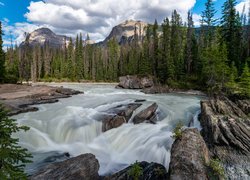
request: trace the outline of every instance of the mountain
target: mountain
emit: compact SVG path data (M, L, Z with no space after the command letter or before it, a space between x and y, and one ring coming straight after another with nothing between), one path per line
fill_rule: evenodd
M148 23L140 21L128 20L114 27L109 35L104 41L97 43L96 43L92 40L87 40L83 42L85 46L86 45L89 44L106 45L108 41L114 38L116 39L119 44L123 44L132 42L134 38L135 32L139 39L139 40L143 38L146 34L146 28L148 25ZM27 42L32 46L36 46L37 45L42 46L46 43L49 43L49 46L55 48L61 48L65 46L65 43L68 44L70 38L66 36L60 35L55 34L53 31L48 28L41 28L29 33L28 33L26 37L26 41L22 42L20 46L24 46Z
M148 25L148 23L140 21L128 20L114 27L109 35L102 43L102 44L106 44L107 42L113 38L115 38L119 44L121 44L130 43L134 38L135 32L139 39L139 40L143 38L146 34L146 28Z
M66 36L60 35L55 34L55 33L48 28L40 28L28 34L27 33L26 40L20 44L22 45L20 46L24 46L27 42L32 46L36 46L37 45L42 46L46 43L48 43L50 47L57 48L61 48L65 46L65 43L68 44L70 38Z

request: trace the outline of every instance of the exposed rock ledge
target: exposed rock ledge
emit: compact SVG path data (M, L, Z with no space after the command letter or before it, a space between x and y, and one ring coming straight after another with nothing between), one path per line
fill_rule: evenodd
M201 114L200 119L202 127L203 127L202 134L213 156L219 158L222 162L224 166L225 172L227 177L233 179L250 179L250 119L235 103L224 97L222 98L203 101L201 103Z
M4 103L3 104L9 111L9 115L15 115L21 113L32 111L36 111L39 109L35 107L30 107L30 105L41 104L49 103L53 103L57 102L59 98L67 98L71 96L71 95L75 95L83 92L73 90L71 89L60 87L54 87L41 85L33 86L26 85L6 84L0 84L0 103Z

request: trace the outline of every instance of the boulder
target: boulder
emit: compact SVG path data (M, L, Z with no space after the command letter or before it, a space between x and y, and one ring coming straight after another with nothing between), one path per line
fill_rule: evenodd
M250 120L246 114L233 102L227 98L223 97L209 100L201 101L201 111L200 120L202 128L202 134L213 156L218 157L222 161L225 171L227 177L233 177L233 179L249 179L250 177Z
M188 179L198 180L202 179L203 180L207 180L208 178L207 173L207 169L206 164L208 164L210 159L209 155L209 151L207 147L205 142L197 129L185 129L182 133L181 137L176 139L173 144L171 150L171 159L169 169L169 173L170 179L177 180L190 180Z
M138 180L166 180L167 178L167 172L164 166L160 164L156 163L150 163L143 161L144 162L136 163L140 166L141 170L141 176L138 177ZM133 175L133 169L135 168L134 165L132 165L110 176L105 177L104 180L132 180L136 179Z
M117 116L111 116L102 121L102 131L105 132L111 129L119 127L123 124L127 122L126 121L125 117L116 115Z
M136 115L135 116L133 119L133 123L136 124L142 123L144 122L148 122L154 124L155 124L157 119L156 115L156 111L158 107L159 106L155 103L154 103L147 108L140 112Z
M106 113L111 114L107 116L102 120L102 131L105 132L111 129L116 128L122 125L122 124L127 123L132 116L134 111L143 104L137 103L129 103L131 104L121 105L117 106L106 111Z
M53 179L64 180L72 180L79 179L92 180L96 180L100 179L99 174L98 176L99 165L98 161L93 154L84 154L79 156L63 161L52 164L51 164L47 166L35 174L30 177L31 180L38 180L36 179L43 180Z
M117 88L132 89L141 89L151 87L154 85L153 78L151 77L140 77L135 75L133 76L128 75L126 76L119 77L119 83L117 87Z
M143 93L148 94L157 94L164 93L168 93L172 91L172 90L168 88L170 87L164 86L151 86L153 87L146 88L142 90Z

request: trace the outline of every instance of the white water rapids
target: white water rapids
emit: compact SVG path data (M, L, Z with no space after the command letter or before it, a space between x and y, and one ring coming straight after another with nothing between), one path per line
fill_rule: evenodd
M28 149L34 156L32 164L28 165L27 172L32 173L45 162L55 161L58 155L67 152L72 156L75 156L86 153L91 153L95 155L99 161L100 165L99 173L102 175L115 172L135 162L136 160L141 161L156 162L164 165L167 169L170 161L170 150L173 142L172 135L172 131L176 124L181 121L187 126L190 120L194 119L194 126L199 127L199 123L197 117L200 111L200 101L201 97L188 95L172 94L147 95L139 91L115 89L113 85L81 84L59 84L62 86L82 91L84 91L84 94L77 95L70 98L62 99L57 103L51 104L38 105L40 111L21 114L13 117L21 124L29 126L30 130L26 132L19 133L20 144ZM154 102L158 103L158 121L156 125L143 123L136 125L131 123L125 124L118 128L102 133L102 122L98 119L109 109L118 105L125 104L132 102L137 99L146 99L142 106L137 109L134 114L146 108Z

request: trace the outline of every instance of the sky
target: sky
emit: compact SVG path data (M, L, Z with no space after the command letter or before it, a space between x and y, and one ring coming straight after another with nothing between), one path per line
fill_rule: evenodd
M184 22L186 18L188 9L193 11L193 18L196 26L198 27L201 13L204 9L206 0L31 0L0 0L0 20L2 23L2 28L5 34L3 38L5 47L9 46L12 42L18 44L24 40L24 32L31 32L41 27L47 27L58 34L66 35L71 37L75 37L77 33L83 33L83 37L86 37L87 32L92 40L99 41L107 37L113 27L118 24L128 19L139 20L151 23L156 19L160 24L164 18L170 16L172 11L175 9L180 13ZM215 8L217 10L216 17L219 18L221 14L221 8L225 0L214 0ZM245 3L248 8L248 0L237 0L237 4L236 9L241 13Z

